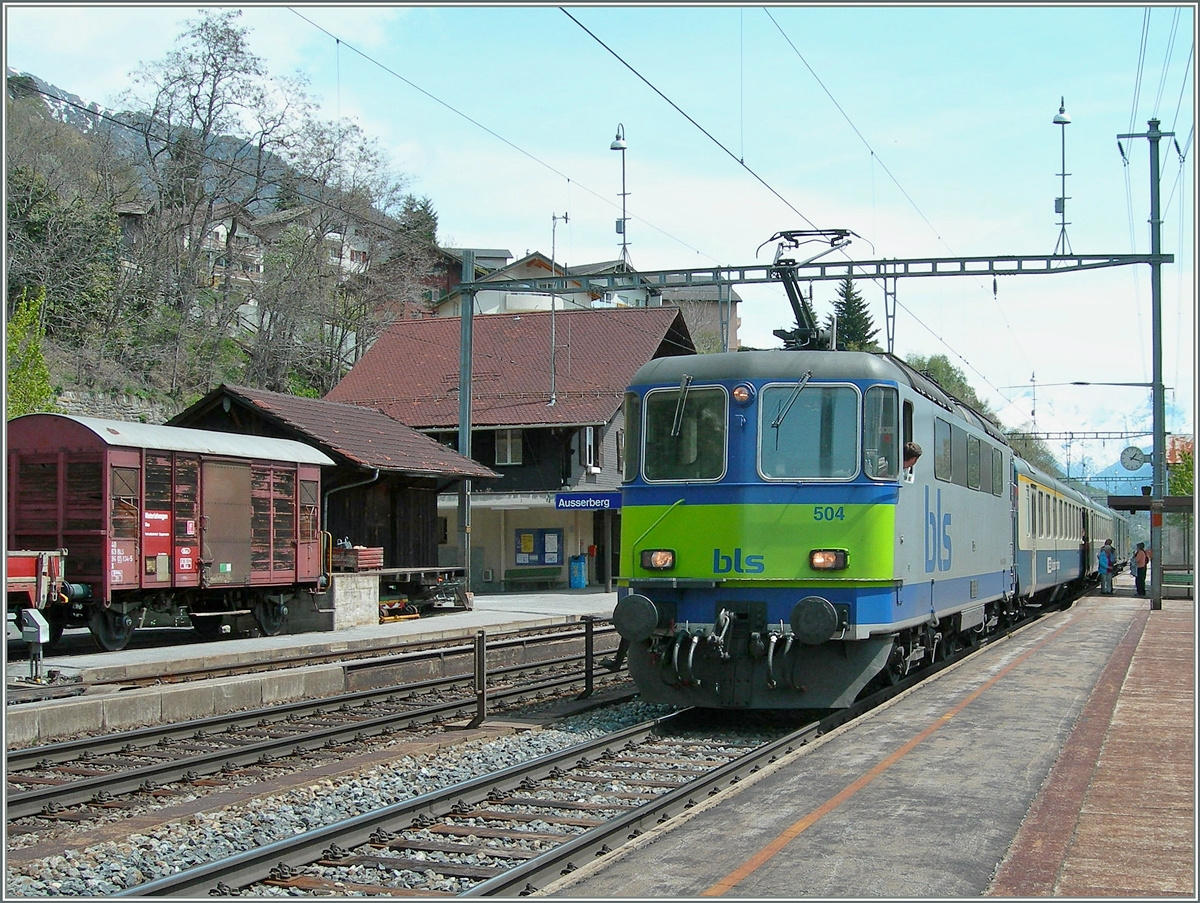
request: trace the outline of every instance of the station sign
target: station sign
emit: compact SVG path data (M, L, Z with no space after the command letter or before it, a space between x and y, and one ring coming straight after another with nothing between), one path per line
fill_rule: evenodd
M621 492L573 492L571 493L559 493L555 495L555 509L560 510L612 510L621 508Z

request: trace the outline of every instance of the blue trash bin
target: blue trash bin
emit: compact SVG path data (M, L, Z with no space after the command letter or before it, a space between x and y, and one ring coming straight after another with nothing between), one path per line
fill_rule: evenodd
M578 589L585 588L587 584L586 569L586 556L582 555L570 556L569 563L569 586L573 589Z

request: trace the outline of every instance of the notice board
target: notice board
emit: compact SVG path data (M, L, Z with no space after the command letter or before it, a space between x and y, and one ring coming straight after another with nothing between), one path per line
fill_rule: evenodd
M515 564L519 566L550 565L560 565L565 561L563 548L564 538L564 530L559 529L516 529L515 534Z

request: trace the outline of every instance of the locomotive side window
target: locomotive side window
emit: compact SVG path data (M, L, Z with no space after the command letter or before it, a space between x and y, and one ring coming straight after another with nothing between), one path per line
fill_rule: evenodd
M967 469L966 476L968 488L979 489L981 484L981 444L978 437L967 435Z
M762 393L760 439L760 470L765 479L851 479L858 471L858 392L853 386L816 386L809 384L796 394L796 384L783 384L765 388Z
M993 448L992 456L991 493L999 497L1003 495L1005 480L1003 465L1003 453L999 448Z
M724 473L727 417L725 391L718 387L657 390L646 395L645 476L646 480L719 480Z
M951 425L939 418L935 418L934 429L934 474L936 479L949 482L952 477L951 434Z
M896 479L899 473L897 443L897 412L898 394L896 389L874 385L866 391L864 399L863 434L863 470L867 475L880 479Z
M625 394L624 409L624 421L627 438L622 476L624 482L629 482L635 479L638 473L640 465L641 413L641 400L639 394L629 391Z

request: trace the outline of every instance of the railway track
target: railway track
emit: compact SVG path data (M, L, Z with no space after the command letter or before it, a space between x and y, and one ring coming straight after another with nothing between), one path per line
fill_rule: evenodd
M535 888L695 805L699 800L733 785L774 758L786 754L828 729L828 721L816 721L775 740L738 742L715 740L710 732L674 728L690 716L687 709L487 775L269 845L128 889L117 896L254 895L256 883L316 894L343 893L449 895L515 895ZM361 879L367 872L377 877L367 884Z
M38 817L79 820L78 806L114 807L120 795L161 792L165 785L181 782L190 784L256 767L286 768L290 759L303 769L306 754L387 738L398 731L477 714L481 703L471 674L422 681L172 725L160 726L98 738L85 738L7 753L7 820ZM487 698L496 706L527 704L531 699L564 693L582 683L586 696L599 680L609 680L614 672L593 662L589 675L587 652L526 664L488 670Z
M845 710L825 714L782 738L749 746L707 729L703 736L667 728L686 719L685 713L618 732L555 754L476 777L272 843L255 841L256 848L132 886L129 879L117 883L126 896L158 896L365 893L389 895L516 895L542 886L733 784L771 760L875 706L986 645L1003 639L1023 625L1014 625L989 640L904 679ZM365 735L361 725L345 725L346 734ZM315 742L310 759L326 750ZM269 767L256 760L248 769ZM349 746L362 745L362 739L349 739ZM248 756L259 750L242 748Z

